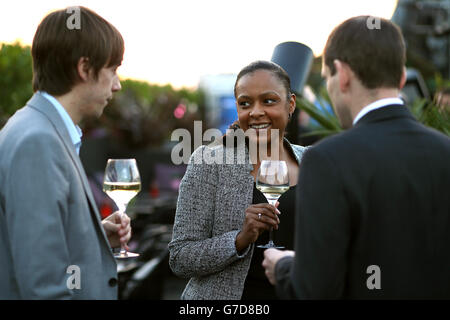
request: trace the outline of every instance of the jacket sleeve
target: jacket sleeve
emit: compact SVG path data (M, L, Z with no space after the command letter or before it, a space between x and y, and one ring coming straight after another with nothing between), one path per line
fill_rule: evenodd
M291 274L293 261L293 257L289 256L288 257L284 257L278 261L275 267L276 285L276 293L279 298L283 300L296 299L296 295L293 288L291 280Z
M239 256L236 250L235 243L236 237L240 230L233 230L217 236L212 236L215 207L215 199L216 189L219 182L216 164L197 163L201 162L203 150L207 147L202 146L192 154L185 174L180 185L179 194L173 232L172 240L169 244L170 257L169 262L171 268L176 275L186 278L204 276L221 271L233 262L245 256L249 252L250 247Z
M283 297L294 297L300 299L332 299L341 298L344 292L347 263L347 255L350 239L350 229L349 206L338 168L332 160L324 151L320 151L316 148L312 148L305 152L300 168L297 192L297 203L295 243L295 257L290 260L280 260L277 268L280 273L275 276L281 280L277 287L277 292Z
M70 275L66 273L67 267L71 264L67 247L64 220L69 200L68 194L70 183L65 176L64 164L58 156L62 151L63 145L52 135L36 135L21 138L14 151L12 164L7 176L5 191L8 204L6 208L6 222L16 281L22 299L62 299L71 298L72 294L67 285L67 280Z

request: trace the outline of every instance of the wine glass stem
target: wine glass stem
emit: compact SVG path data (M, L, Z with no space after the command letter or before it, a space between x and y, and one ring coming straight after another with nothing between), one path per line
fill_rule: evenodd
M125 214L126 209L127 205L126 203L118 203L117 206L118 206L118 210L120 214L121 215Z
M273 238L273 227L271 227L269 231L269 245L274 245Z
M122 218L126 215L125 211L127 206L127 203L122 203L118 204L118 209L121 220L122 222ZM127 254L127 250L125 248L123 243L121 243L120 255L122 256L126 256Z
M127 254L127 249L126 251L125 246L122 242L121 244L120 255L122 256L126 256ZM122 216L126 213L121 212L121 216Z
M273 238L273 228L272 226L269 230L269 245L274 245ZM275 208L276 203L278 199L268 199L269 204L273 205Z

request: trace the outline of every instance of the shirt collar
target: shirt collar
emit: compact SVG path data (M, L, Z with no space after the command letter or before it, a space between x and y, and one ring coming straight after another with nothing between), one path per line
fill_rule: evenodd
M56 98L46 92L40 91L41 95L45 97L55 108L58 112L62 119L67 129L72 142L74 145L78 154L79 154L81 143L82 132L79 126L74 124L74 123L67 112L64 108L59 102Z
M390 105L404 105L403 101L399 98L385 98L376 101L366 106L362 109L360 111L354 119L353 121L353 125L354 125L365 115L371 111Z

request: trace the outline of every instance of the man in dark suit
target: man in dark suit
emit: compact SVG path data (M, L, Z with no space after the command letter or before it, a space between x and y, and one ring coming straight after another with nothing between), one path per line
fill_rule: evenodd
M280 298L317 299L389 299L450 298L450 138L419 123L397 97L405 82L405 47L401 32L397 26L385 19L362 16L346 20L332 32L325 47L322 73L336 113L343 127L350 129L322 141L305 153L300 169L298 184L295 247L295 253L272 249L266 250L263 264L269 279L276 287Z
M25 107L15 113L0 132L0 299L118 299L117 267L111 248L126 244L131 237L130 218L121 218L117 212L101 222L99 214L78 154L81 142L81 129L77 126L83 118L101 115L108 101L121 87L116 71L122 60L124 49L123 39L117 29L97 14L83 7L54 11L44 18L37 30L32 44L34 94Z

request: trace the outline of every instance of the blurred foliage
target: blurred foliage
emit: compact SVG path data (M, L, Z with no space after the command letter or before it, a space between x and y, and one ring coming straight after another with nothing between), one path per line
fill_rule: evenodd
M121 80L122 90L115 94L115 97L105 109L104 114L98 119L87 119L81 124L86 137L102 134L110 134L120 145L132 148L144 148L148 146L160 146L169 139L172 132L178 128L186 128L193 134L194 119L205 121L205 101L203 93L199 90L181 89L175 89L168 85L163 86L150 84L143 81ZM22 107L32 95L32 64L30 48L19 43L1 45L0 54L0 128L5 124L7 120L17 109ZM298 97L297 106L317 121L318 125L303 136L315 136L324 137L343 131L334 113L327 111L324 105L318 107L303 97ZM414 103L411 109L416 118L426 125L432 127L449 135L449 118L448 111L437 107L435 102L420 100ZM320 74L322 57L316 57L314 61L308 80L320 103L331 103ZM435 74L433 82L437 91L450 87L450 81L441 77L440 74Z
M304 111L312 118L317 121L317 125L311 126L309 132L302 134L302 137L316 137L323 138L340 132L343 130L336 116L333 112L329 112L324 104L325 102L331 105L331 102L325 88L323 87L319 87L320 93L319 95L315 94L318 99L319 106L317 106L304 97L297 97L297 107Z
M435 101L431 101L426 99L418 99L410 106L408 106L410 110L417 120L426 126L433 128L449 136L450 136L450 108L448 107L438 106ZM309 116L317 121L318 125L314 127L309 131L301 136L303 137L312 136L323 138L339 133L343 130L340 125L338 120L335 114L327 111L323 104L319 107L302 97L297 99L297 107L306 112ZM320 104L322 103L319 101L326 101L331 104L331 101L323 87L321 91L317 96Z
M98 119L86 119L80 125L84 132L85 137L108 134L112 135L123 146L130 148L141 148L149 146L159 146L169 139L173 130L179 128L185 128L192 132L194 120L204 120L204 97L202 92L198 90L183 89L175 89L168 85L163 86L150 84L144 81L121 80L122 90L115 94L113 99L105 109L103 115ZM30 47L23 46L19 43L1 45L0 56L0 127L1 129L8 119L17 110L25 105L32 95L32 63ZM174 111L178 108L178 112Z
M12 44L1 44L0 53L0 129L4 125L9 117L19 108L25 105L28 100L32 95L32 63L30 47L21 45L20 43L16 43Z
M434 77L435 88L436 88L435 92L437 93L446 89L448 90L450 87L450 79L446 79L442 77L440 73L436 73Z
M448 136L450 136L450 107L438 107L435 102L429 101L425 99L419 99L414 102L410 109L416 118L422 123L427 126L435 129L442 132Z
M329 112L324 104L327 103L331 105L331 101L328 95L323 78L321 77L322 59L322 55L315 58L308 78L307 83L311 88L319 103L319 107L304 97L297 97L297 107L306 112L312 118L317 121L317 125L309 127L307 132L302 134L301 137L316 137L320 139L343 131L334 112ZM415 60L406 65L413 66L419 70L424 77L429 89L434 97L433 101L422 99L418 99L410 106L408 106L415 117L426 126L431 127L450 136L450 123L449 108L443 108L438 106L436 99L436 94L443 90L450 88L450 80L445 78L438 72L433 69L433 72L428 72L426 65L432 63L420 64ZM409 49L408 55L415 54Z
M316 92L320 91L321 89L324 85L324 81L321 75L322 63L322 56L320 56L314 58L309 75L307 80L307 84Z
M204 120L204 98L202 92L198 90L181 89L177 90L168 85L164 86L153 85L143 81L129 80L121 81L122 90L114 94L114 98L105 109L103 115L98 119L88 119L83 122L83 131L88 135L97 133L99 128L104 129L113 137L116 142L131 149L142 148L150 146L159 146L170 139L170 135L176 128L184 128L193 133L193 126L194 120Z

